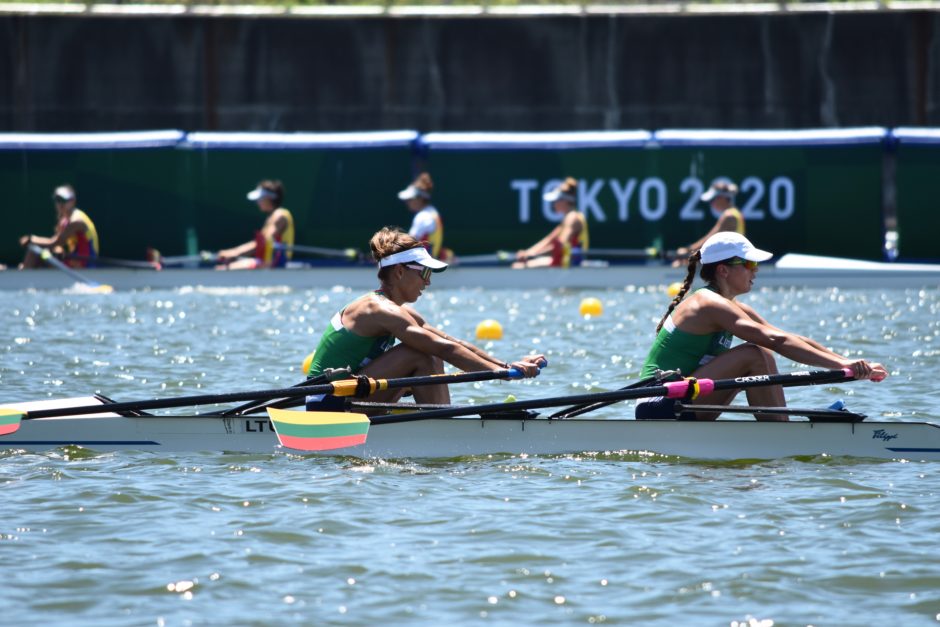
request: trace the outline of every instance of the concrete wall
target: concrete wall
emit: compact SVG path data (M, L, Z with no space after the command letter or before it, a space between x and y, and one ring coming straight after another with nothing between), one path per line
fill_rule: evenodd
M330 131L412 128L424 131L495 130L566 130L640 128L798 128L876 125L940 125L940 13L927 11L823 12L746 15L605 15L449 18L417 17L317 18L276 17L0 15L0 131L101 131L170 128L189 130Z

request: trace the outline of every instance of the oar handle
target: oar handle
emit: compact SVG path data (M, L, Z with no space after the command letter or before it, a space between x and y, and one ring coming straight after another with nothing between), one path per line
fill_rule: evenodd
M714 390L735 389L740 389L764 385L772 385L793 386L819 382L846 380L851 380L855 378L853 371L848 368L840 370L831 370L770 375L757 375L718 380L687 378L680 381L668 382L664 384L666 391L665 397L675 399L684 398L688 399L711 394Z
M337 381L332 383L333 389L332 394L336 396L367 396L376 392L391 389L398 389L421 385L444 385L452 383L469 382L509 378L520 378L524 376L523 372L515 368L492 371L467 372L451 374L442 374L392 379L374 379L362 377L355 379Z

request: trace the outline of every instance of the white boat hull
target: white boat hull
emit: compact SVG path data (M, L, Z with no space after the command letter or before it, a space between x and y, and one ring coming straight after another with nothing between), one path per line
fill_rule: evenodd
M588 452L641 451L688 458L714 460L765 459L820 455L919 460L940 460L940 425L922 422L811 423L805 422L770 423L747 420L722 420L714 422L680 422L676 421L505 419L456 418L423 420L371 426L365 445L328 451L323 454L373 458L446 458L494 454L552 455ZM125 417L105 413L94 415L24 420L18 432L0 437L0 449L45 450L72 444L100 451L147 450L159 452L204 451L271 453L281 449L269 421L264 416L227 418L201 416L155 417ZM57 400L59 407L89 405L93 398ZM18 405L35 409L49 407L49 402Z

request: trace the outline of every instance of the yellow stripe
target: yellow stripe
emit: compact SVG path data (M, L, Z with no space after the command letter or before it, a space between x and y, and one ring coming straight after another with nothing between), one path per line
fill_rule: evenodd
M268 413L270 418L278 422L303 425L326 424L343 424L368 423L369 419L366 415L358 413L332 412L310 412L278 409L274 408L268 408Z

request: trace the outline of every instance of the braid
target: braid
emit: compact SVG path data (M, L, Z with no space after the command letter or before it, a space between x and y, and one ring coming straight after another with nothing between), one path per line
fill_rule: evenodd
M687 275L679 291L669 306L665 314L659 323L656 328L656 333L658 334L666 320L676 307L684 298L690 289L694 281L695 271L701 257L701 250L696 250L688 257L688 268Z

